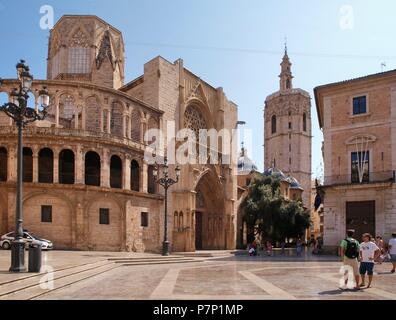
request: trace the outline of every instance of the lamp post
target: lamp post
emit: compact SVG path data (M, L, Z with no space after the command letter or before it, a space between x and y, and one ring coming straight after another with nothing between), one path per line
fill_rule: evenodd
M156 162L153 172L155 178L157 183L163 187L165 191L165 200L164 231L164 237L162 249L162 256L170 256L169 250L168 229L167 221L168 219L167 208L168 188L177 183L178 183L180 175L180 169L178 165L175 169L176 180L169 177L169 168L168 164L167 157L164 158L164 163L159 166ZM162 173L163 177L157 179L159 172L162 168Z
M0 107L0 111L6 113L9 117L13 119L18 129L17 162L17 177L16 200L16 205L15 228L14 239L11 245L11 263L10 272L24 272L26 269L24 265L24 256L25 244L23 240L23 211L22 204L23 170L23 145L22 132L24 127L28 124L45 118L46 114L46 109L49 104L49 95L45 86L39 93L39 103L42 109L40 113L33 108L28 107L29 92L31 92L33 80L33 76L29 72L29 68L22 59L16 66L19 83L19 89L13 89L10 94L10 102L6 103ZM0 80L0 85L3 83Z

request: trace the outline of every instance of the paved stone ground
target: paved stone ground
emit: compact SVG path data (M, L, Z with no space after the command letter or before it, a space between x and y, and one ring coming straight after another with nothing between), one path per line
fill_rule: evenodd
M230 300L296 299L341 299L352 300L361 299L368 300L389 299L396 300L396 274L390 274L391 264L387 263L375 267L376 274L372 288L359 291L340 291L338 286L341 275L339 273L341 265L337 257L317 257L306 254L302 257L296 257L291 251L285 257L278 253L272 257L262 255L258 257L249 257L245 255L240 255L224 258L208 258L195 263L137 266L122 266L40 296L38 299L140 299L176 299L209 300L223 299ZM67 265L79 265L113 257L132 256L125 253L60 252L47 253L47 262L59 267ZM4 267L9 261L9 252L0 252L0 284L3 279L17 276L6 274ZM140 255L132 254L135 257L151 257L154 255Z

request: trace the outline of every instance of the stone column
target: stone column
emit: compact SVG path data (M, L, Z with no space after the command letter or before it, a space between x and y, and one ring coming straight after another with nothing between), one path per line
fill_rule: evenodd
M107 110L107 133L110 134L111 132L111 114L110 110Z
M34 149L33 151L32 149L33 155L32 154L33 166L33 183L38 183L39 179L39 164L38 166L39 160L38 153L38 149Z
M126 125L127 127L127 115L124 113L122 117L122 133L124 138L126 138L127 129Z
M130 181L131 173L131 158L128 156L126 156L123 162L123 189L126 190L131 190L131 179Z
M57 184L58 182L59 184L59 149L54 149L53 152L54 152L53 165L53 183Z
M75 123L74 122L74 127L77 131L79 128L79 112L77 107L74 115L74 119Z
M148 191L148 167L147 163L143 162L141 173L141 178L140 180L141 186L140 188L141 192L147 193Z
M100 129L103 134L104 131L104 112L103 108L101 108L100 115Z
M59 117L60 115L59 104L57 101L55 108L55 118L56 128L60 127L59 126Z
M103 149L103 152L101 162L101 186L103 187L110 188L110 175L109 150L107 149Z
M127 129L127 136L130 140L132 137L131 131L132 129L132 112L133 110L131 106L131 111L128 118Z
M82 120L81 126L82 130L85 130L86 128L86 109L84 106L82 109L82 118L81 122Z
M84 184L85 182L85 158L82 151L80 144L77 148L75 160L75 184Z
M144 142L145 128L145 116L144 112L140 111L140 141L143 145Z

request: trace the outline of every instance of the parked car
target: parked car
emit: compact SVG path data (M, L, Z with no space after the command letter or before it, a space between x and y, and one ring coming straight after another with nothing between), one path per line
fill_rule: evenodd
M23 235L23 239L25 243L26 248L28 248L29 244L33 242L36 244L41 244L42 250L51 250L53 249L53 245L52 241L44 239L42 239L31 233L25 230ZM11 248L11 244L14 239L14 232L11 232L1 236L0 241L0 247L5 250L9 250Z

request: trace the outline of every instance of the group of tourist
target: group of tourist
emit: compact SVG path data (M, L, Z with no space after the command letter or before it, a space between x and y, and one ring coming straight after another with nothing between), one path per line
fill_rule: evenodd
M361 243L354 238L355 230L348 230L346 239L342 240L340 246L340 256L342 257L345 268L345 275L352 271L353 277L345 279L345 286L347 286L349 279L355 278L355 289L359 290L364 287L370 288L372 284L375 263L380 264L389 256L393 266L391 273L395 273L396 265L396 232L392 234L392 237L389 242L387 248L381 236L377 236L375 239L368 233L363 234ZM366 287L366 274L368 277L368 282Z
M273 256L273 251L274 247L273 243L269 240L265 241L264 245L262 246L255 240L249 244L248 248L248 252L250 256L255 256L259 255L258 251L261 250L265 252L267 256ZM322 240L318 237L317 239L311 238L308 245L312 249L312 254L319 254L322 247ZM304 251L304 247L308 244L300 237L296 241L296 255L301 256ZM285 240L280 243L281 244L277 243L278 247L280 245L282 255L285 255L286 244Z

